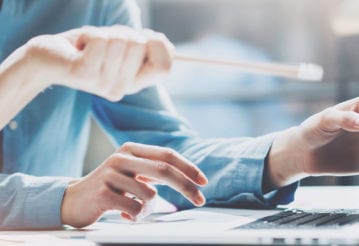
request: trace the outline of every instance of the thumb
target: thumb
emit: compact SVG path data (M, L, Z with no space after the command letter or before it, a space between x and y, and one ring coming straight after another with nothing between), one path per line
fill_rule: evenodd
M59 36L69 41L73 46L77 48L76 46L79 38L82 33L80 30L81 29L74 29L60 33L57 34L57 36Z
M72 29L58 34L57 35L69 41L72 45L75 48L79 51L83 50L85 47L86 43L90 38L90 36L98 35L101 34L100 30L99 30L94 27L88 26L87 26L80 28L76 29Z
M57 34L58 35L68 40L76 49L80 51L84 49L86 45L90 40L95 39L99 37L107 37L109 28L97 28L93 26L85 26L80 28L74 29Z
M326 144L335 139L338 135L344 131L353 132L359 132L359 114L355 112L351 111L345 111L339 110L334 107L332 107L310 117L306 120L300 125L301 133L306 141L306 145L311 148L317 148Z
M332 133L341 130L341 129L352 132L359 132L359 113L352 111L343 111L339 110L336 108L330 108L328 109L323 111L320 121L320 129L326 132Z

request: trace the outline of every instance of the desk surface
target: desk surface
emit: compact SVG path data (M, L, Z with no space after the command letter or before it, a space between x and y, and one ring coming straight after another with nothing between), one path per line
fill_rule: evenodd
M96 244L84 239L87 232L95 230L102 230L113 229L116 227L116 223L97 222L90 226L80 230L69 228L63 230L45 231L4 231L0 232L0 245L17 245L21 242L32 242L36 245L49 245L49 240L52 246L59 245L76 245L93 246ZM297 192L294 202L284 207L313 208L359 208L359 200L358 196L359 192L359 186L337 187L326 187L300 187ZM230 213L236 214L239 213L243 216L252 214L253 210L230 209L212 208L202 208L203 210ZM273 213L273 211L268 211L264 210L260 213Z

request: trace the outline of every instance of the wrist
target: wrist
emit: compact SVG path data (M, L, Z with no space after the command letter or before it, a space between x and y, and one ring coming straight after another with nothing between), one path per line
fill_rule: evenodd
M0 122L0 130L40 92L46 87L37 83L34 77L37 73L32 69L27 50L25 45L14 51L14 52L0 64L0 109L1 113Z
M39 54L38 47L33 46L32 42L27 42L22 48L24 49L21 70L21 74L25 75L25 79L36 91L40 92L52 85L50 81L54 81L50 77L48 73L52 70L49 66L49 64L44 64L41 61L41 54Z
M61 221L63 225L71 225L71 217L72 219L71 211L72 211L74 207L72 203L73 191L74 185L80 180L76 179L72 179L68 184L68 186L65 191L64 194L62 201L61 208Z
M303 162L305 155L305 151L302 147L299 135L299 127L293 127L279 133L274 140L272 146L268 155L267 160L265 171L266 172L264 176L267 184L269 184L271 190L272 190L288 185L292 183L308 176L303 170Z
M0 74L2 75L3 85L7 82L7 83L18 87L27 94L39 93L49 85L40 82L41 80L38 72L36 59L33 58L31 49L29 45L25 43L25 45L21 47L16 50L8 57L5 60L0 67ZM33 92L35 93L29 93L29 91Z

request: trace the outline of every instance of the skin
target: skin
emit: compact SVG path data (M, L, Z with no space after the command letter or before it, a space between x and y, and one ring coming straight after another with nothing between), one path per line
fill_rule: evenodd
M0 109L2 113L0 120L1 129L30 101L39 93L46 88L54 84L65 86L97 95L112 101L118 101L125 95L132 94L161 80L161 77L169 72L172 64L172 55L174 47L163 34L147 30L139 32L124 26L117 26L97 28L87 26L82 28L73 30L55 35L46 35L35 37L11 54L0 66L0 90L4 92L0 100ZM10 101L14 107L8 107Z
M328 175L339 176L354 175L359 173L359 98L354 98L324 110L310 117L298 126L286 130L280 133L274 141L268 157L266 178L267 186L271 190L282 187L300 179L311 176L317 176Z
M26 44L15 51L0 65L0 107L2 111L0 122L1 129L24 107L39 93L51 85L60 85L83 91L103 97L111 101L119 101L125 95L135 93L144 88L152 85L171 69L173 46L163 34L147 30L139 32L124 26L113 26L103 28L85 27L54 35L39 36L32 39ZM203 194L199 191L198 186L206 185L208 181L204 174L192 163L171 149L131 143L126 143L115 153L108 158L95 170L81 179L70 182L63 199L61 210L62 223L77 227L81 227L94 223L103 212L112 209L123 211L123 217L130 220L135 220L142 215L156 194L156 190L151 183L158 182L168 185L182 194L196 206L201 206L206 202Z
M100 96L112 101L118 101L125 95L134 93L155 83L170 70L172 62L173 46L164 35L149 30L137 31L121 26L102 28L86 27L58 34L35 37L26 44L15 51L0 65L0 125L1 129L40 92L52 85L61 85ZM93 171L83 178L71 181L65 193L61 208L62 223L78 227L83 227L96 221L105 211L114 209L122 211L122 217L131 220L135 220L142 215L156 195L155 182L166 184L181 193L196 206L202 206L206 200L197 187L208 184L207 178L195 165L171 149L132 143L126 143ZM265 167L263 186L265 192L279 188L305 177L325 175L351 175L359 173L359 136L359 97L327 109L310 117L300 125L280 132L275 138L267 159Z
M205 202L205 198L195 185L205 185L207 180L203 173L193 164L171 149L154 146L150 146L133 143L126 143L115 153L108 158L96 169L85 177L70 184L65 194L62 207L62 219L64 224L69 224L79 228L90 224L94 222L107 210L121 210L124 218L131 220L136 220L136 217L140 216L145 207L156 195L156 189L148 182L155 180L172 187L182 194L196 206L202 206ZM138 199L133 199L127 195L130 194Z

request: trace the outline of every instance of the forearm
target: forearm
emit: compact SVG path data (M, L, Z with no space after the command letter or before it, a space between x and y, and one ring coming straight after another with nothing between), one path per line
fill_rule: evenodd
M36 78L37 74L31 67L31 58L26 45L13 52L3 63L0 64L0 110L1 114L0 119L0 130L41 91L46 88L45 84L41 84Z
M207 200L207 205L217 205L243 207L272 207L278 204L287 203L291 201L295 185L267 195L262 191L263 173L266 158L273 141L276 137L277 133L257 138L209 139L198 138L187 126L177 118L166 101L165 92L160 87L143 91L135 96L127 96L119 103L112 103L94 96L93 108L95 116L103 128L112 136L115 144L122 145L124 140L142 143L169 147L174 149L197 165L208 176L209 182L202 190ZM180 194L165 186L159 186L159 194L168 200L174 203L180 208L185 208L191 206ZM136 121L130 120L136 117ZM168 109L163 107L168 105Z
M209 182L202 190L206 197L208 206L226 206L235 207L258 208L272 207L278 204L286 203L291 200L292 194L295 188L290 188L283 192L276 192L267 196L262 189L262 184L264 175L263 171L265 164L265 158L276 134L272 134L256 138L211 139L207 139L191 138L184 141L182 140L170 142L168 146L175 149L192 161L207 175ZM181 196L165 186L158 187L159 194L176 205L181 209L191 206Z

